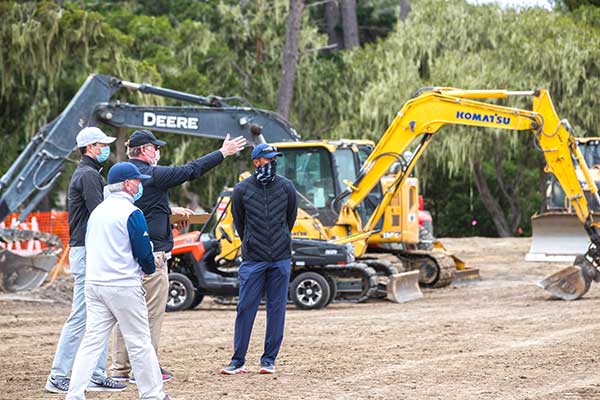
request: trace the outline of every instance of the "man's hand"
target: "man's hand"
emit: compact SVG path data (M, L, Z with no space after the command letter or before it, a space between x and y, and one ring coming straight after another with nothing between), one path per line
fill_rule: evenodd
M188 220L190 216L195 215L194 214L193 210L183 207L171 207L171 214L175 215L182 216L186 219L175 224L174 225L175 229L182 230L187 228L189 224Z
M237 137L233 139L230 139L230 135L228 132L222 146L220 150L224 157L236 154L238 152L243 150L247 142L245 138L242 136Z

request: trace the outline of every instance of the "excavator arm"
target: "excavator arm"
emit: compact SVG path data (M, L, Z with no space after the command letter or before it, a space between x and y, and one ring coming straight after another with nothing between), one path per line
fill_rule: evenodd
M574 133L568 122L558 117L547 91L462 90L451 88L430 88L421 91L404 105L364 164L358 179L354 183L346 182L350 192L341 208L336 226L332 231L332 236L342 237L361 234L372 231L397 191L412 171L418 158L422 155L433 136L445 125L462 125L532 132L546 160L546 170L554 174L571 202L576 213L590 237L592 245L585 258L590 265L577 267L577 271L562 275L547 285L554 286L556 296L568 291L571 297L579 298L587 291L591 279L597 276L595 267L598 256L596 249L600 247L597 222L593 221L585 192L589 192L594 200L600 204L597 188L576 142ZM358 206L390 168L415 141L419 142L411 158L395 176L394 182L385 192L382 200L364 224L357 211ZM486 103L479 100L506 98L514 96L527 96L533 98L532 111ZM354 241L357 257L366 251L366 242ZM581 170L585 182L580 182L576 174L577 167ZM581 269L584 276L581 283Z

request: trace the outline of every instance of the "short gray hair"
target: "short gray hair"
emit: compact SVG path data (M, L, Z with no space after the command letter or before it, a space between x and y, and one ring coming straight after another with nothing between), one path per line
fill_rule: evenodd
M107 185L107 190L111 193L119 192L124 191L124 182L119 182L115 183Z
M137 157L141 156L141 149L146 145L140 145L142 146L131 147L127 146L127 155L129 159L135 158L139 158Z

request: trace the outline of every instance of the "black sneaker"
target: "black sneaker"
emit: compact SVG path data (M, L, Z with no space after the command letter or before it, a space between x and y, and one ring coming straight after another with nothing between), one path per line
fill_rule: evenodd
M89 391L94 391L101 392L99 391L115 392L124 391L127 387L127 385L122 383L117 382L109 377L100 377L94 376L90 379L90 383L86 390Z
M49 376L46 383L45 390L52 393L63 394L69 393L68 392L70 381L70 379L66 377L59 377Z

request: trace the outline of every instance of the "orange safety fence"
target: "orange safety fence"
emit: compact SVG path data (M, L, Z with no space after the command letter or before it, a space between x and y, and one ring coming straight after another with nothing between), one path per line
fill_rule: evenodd
M23 223L17 224L18 213L9 214L4 221L0 222L0 228L17 229L37 231L54 234L59 237L63 245L63 249L58 259L58 262L50 276L55 279L57 274L69 272L68 256L69 246L68 247L69 239L68 211L49 211L47 212L36 212L30 213ZM12 243L8 245L0 243L1 246L10 250L29 252L35 252L40 250L45 247L44 243L38 240L31 240L26 242L22 242Z

